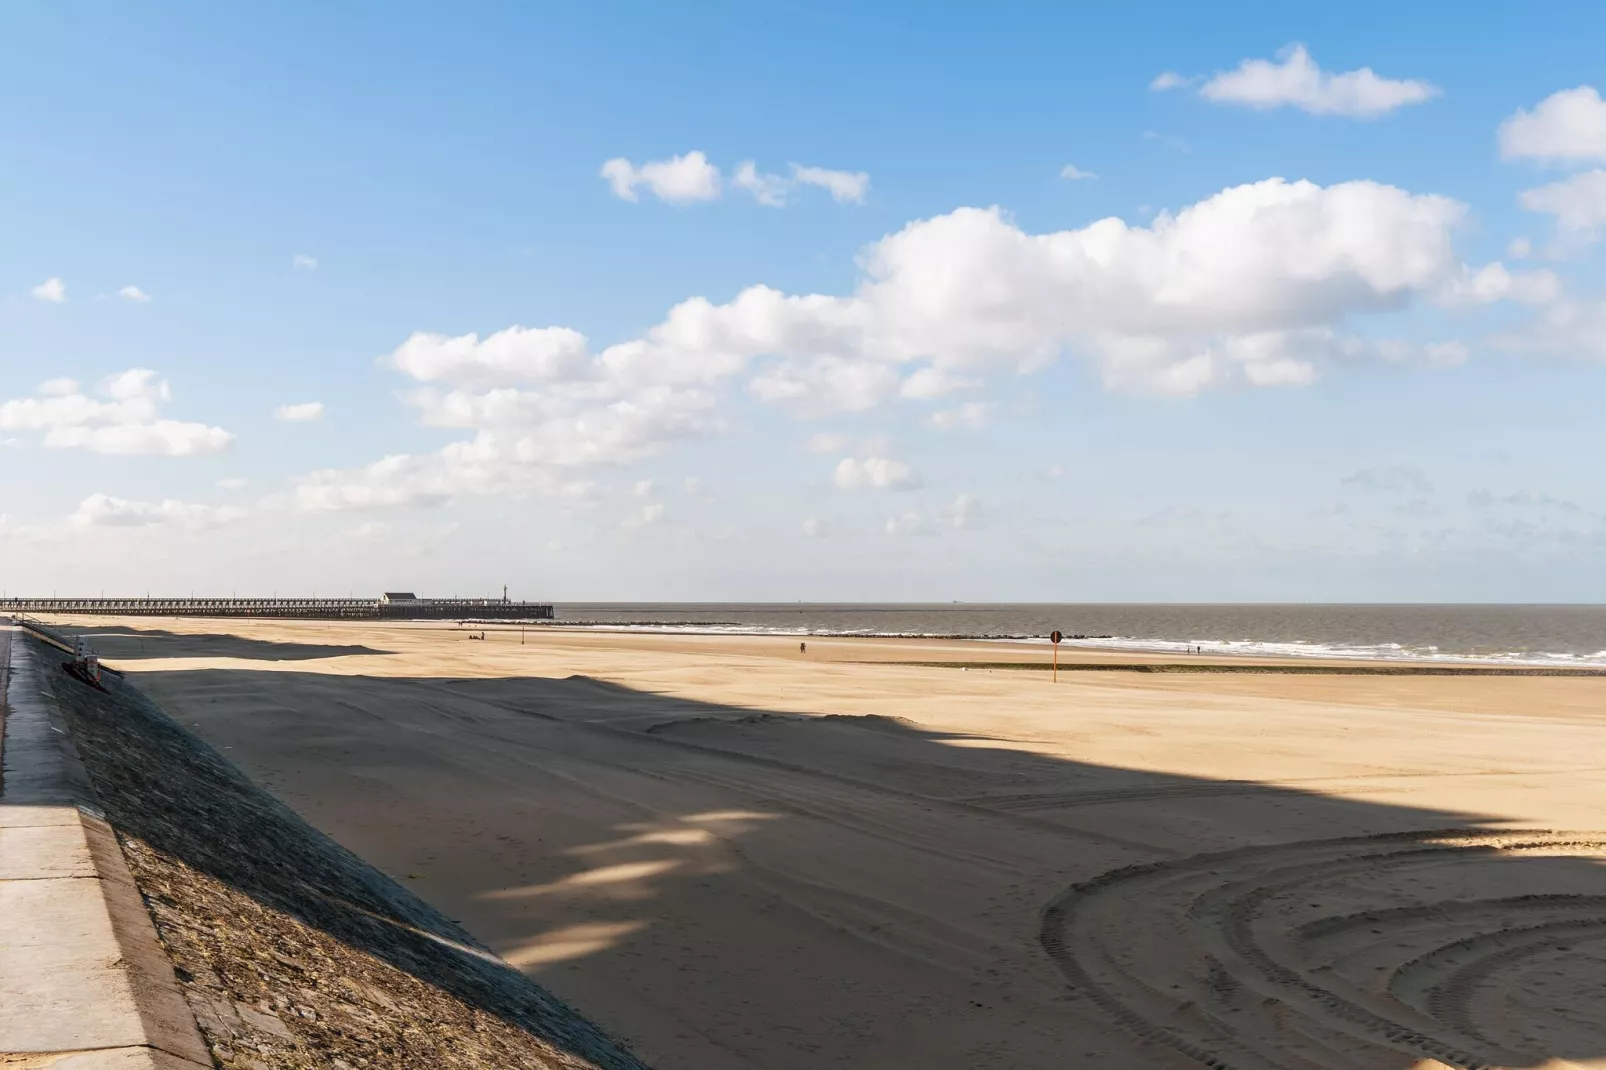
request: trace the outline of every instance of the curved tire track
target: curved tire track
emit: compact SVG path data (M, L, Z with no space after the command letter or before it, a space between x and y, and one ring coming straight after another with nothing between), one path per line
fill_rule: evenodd
M1074 989L1132 1032L1219 1070L1383 1066L1410 1055L1469 1070L1536 1063L1535 1052L1508 1050L1479 1029L1474 999L1503 1000L1510 967L1536 954L1565 952L1561 938L1583 943L1606 938L1606 871L1578 870L1573 858L1606 859L1606 834L1544 831L1432 830L1245 848L1121 868L1066 889L1047 903L1041 921L1040 943ZM1589 882L1603 894L1549 893L1499 894L1511 860L1538 855L1560 866L1521 871L1528 884L1548 879ZM1589 1043L1606 1052L1605 1023Z

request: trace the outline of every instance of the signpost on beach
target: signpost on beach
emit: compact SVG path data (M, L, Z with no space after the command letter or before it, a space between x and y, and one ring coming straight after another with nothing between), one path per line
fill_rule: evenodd
M1060 631L1054 630L1050 635L1053 653L1053 673L1052 682L1057 683L1057 654L1058 646L1063 638Z

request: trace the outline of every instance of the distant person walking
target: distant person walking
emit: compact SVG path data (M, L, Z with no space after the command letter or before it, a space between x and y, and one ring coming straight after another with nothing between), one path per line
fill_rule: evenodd
M806 654L806 642L800 642L800 654Z

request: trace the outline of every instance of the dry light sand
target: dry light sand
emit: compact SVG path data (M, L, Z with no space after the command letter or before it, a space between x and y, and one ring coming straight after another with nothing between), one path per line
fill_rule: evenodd
M1047 657L992 644L812 639L801 656L795 639L627 634L491 628L483 643L454 626L126 620L88 626L107 659L253 777L338 840L394 875L662 1070L882 1068L1606 1066L1606 678L1164 675L960 670L873 662Z

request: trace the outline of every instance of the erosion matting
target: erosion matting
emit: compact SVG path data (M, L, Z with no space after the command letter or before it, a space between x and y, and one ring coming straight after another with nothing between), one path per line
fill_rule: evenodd
M645 1070L639 1061L610 1037L478 944L461 928L302 820L123 681L108 675L98 689L66 672L45 672L47 686L63 712L95 793L113 827L217 1066L250 1070L321 1068L594 1068L598 1070ZM54 665L61 655L36 643L42 664Z

